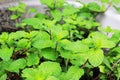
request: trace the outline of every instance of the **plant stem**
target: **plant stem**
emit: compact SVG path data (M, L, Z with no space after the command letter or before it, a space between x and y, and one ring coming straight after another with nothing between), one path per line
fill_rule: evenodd
M116 66L120 61L120 59L119 59L113 64L112 68L115 68Z
M120 59L119 59L113 64L112 68L114 69L116 66L120 61ZM111 80L112 70L108 73L108 76L110 79Z
M68 70L68 66L69 60L70 59L65 60L66 72Z
M54 0L54 8L53 8L55 11L56 7L56 0Z
M52 33L50 29L50 40L52 40Z
M58 43L59 42L56 42L55 47L55 51L57 51Z
M87 59L86 62L80 67L83 68L84 68L88 61Z
M96 80L100 77L101 73L93 79L94 80Z

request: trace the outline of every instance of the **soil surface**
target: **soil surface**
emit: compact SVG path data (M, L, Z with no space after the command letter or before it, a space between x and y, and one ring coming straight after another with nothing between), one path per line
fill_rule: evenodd
M0 9L0 33L6 31L4 32L8 31L6 32L16 31L17 29L15 26L15 24L21 21L21 19L19 18L15 20L11 20L10 17L11 15L15 13L16 12L12 12L6 9Z

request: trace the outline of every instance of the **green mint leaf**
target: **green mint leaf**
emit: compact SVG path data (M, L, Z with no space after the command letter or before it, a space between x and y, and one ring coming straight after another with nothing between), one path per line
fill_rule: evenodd
M52 62L48 61L49 62L44 62L40 64L39 68L38 68L40 72L41 72L47 76L50 75L55 76L59 76L61 73L61 69L60 64L56 62Z
M101 40L101 48L111 48L115 46L115 43L113 41L107 40Z
M12 60L7 60L9 61L2 61L0 62L0 66L1 72L3 70L7 70L9 65L12 63Z
M61 57L69 59L73 56L71 55L73 55L71 51L65 50L59 50L60 54Z
M41 13L37 13L35 16L35 18L37 18L41 20L42 23L42 19L43 21L46 17L46 15Z
M79 80L80 79L83 74L84 76L84 70L79 68L78 66L71 66L68 70L68 71L65 76L65 79L68 80Z
M26 7L26 5L24 3L20 2L19 5L20 8L25 9Z
M26 60L21 58L21 59L16 60L11 63L8 67L8 71L13 72L17 72L18 74L19 70L19 69L23 69L26 65Z
M3 61L7 61L10 60L11 55L12 57L13 51L14 48L10 47L12 48L3 47L5 48L0 49L0 56L2 60L3 58Z
M68 35L68 31L66 30L62 30L62 27L58 26L55 26L51 27L51 32L54 40L55 39L58 41L62 39L63 38L67 37Z
M7 41L9 36L7 32L3 32L0 36L0 39L6 41Z
M38 33L38 31L31 31L29 35L30 38L34 38Z
M112 3L119 4L120 2L120 0L111 0L114 2Z
M61 12L58 10L53 10L55 11L51 11L51 13L53 17L56 21L60 21L62 18L62 12Z
M7 74L2 74L4 75L0 76L0 80L6 80L7 78Z
M79 9L78 8L74 8L74 6L69 5L65 7L62 13L64 16L68 16L73 14L77 12Z
M35 37L32 41L32 46L34 46L36 48L41 49L51 47L54 45L53 41L50 40L50 37L48 33L40 31Z
M42 40L50 40L50 35L46 32L40 31L36 34L35 35L32 41L35 42L33 41Z
M103 63L107 66L105 67L107 67L111 70L112 70L112 66L110 65L110 61L106 58L108 57L104 57Z
M96 32L92 33L88 36L92 38L93 43L95 47L100 48L111 48L115 46L115 43L112 41L108 39L107 35L103 34L99 32Z
M31 26L35 29L41 29L41 21L37 18L28 18L24 19L21 21L27 25Z
M20 17L19 15L14 14L10 16L10 19L14 20Z
M88 46L83 44L79 41L75 42L71 42L67 44L66 44L62 47L67 50L69 50L75 52L87 52L89 50Z
M33 41L35 42L31 45L34 47L38 49L41 49L51 47L53 46L53 42L50 40L36 40L38 41Z
M102 3L109 3L110 0L101 0Z
M52 60L56 60L58 56L58 51L57 53L54 49L50 48L45 48L47 49L42 49L40 55L44 57L46 59Z
M13 32L9 34L9 38L11 39L18 40L21 38L25 37L26 34L28 34L24 31L16 31L18 32Z
M40 0L41 3L46 5L50 8L54 8L54 0L48 0L50 1L46 0Z
M31 46L28 46L30 42L28 39L23 39L19 40L16 44L18 48L27 48Z
M81 66L88 60L90 53L88 52L84 52L86 53L77 53L72 55L70 59L70 62L74 65Z
M91 3L87 3L89 4L87 5L89 10L94 11L100 12L101 10L100 6L98 6L100 5L94 2L89 2Z
M63 6L64 4L64 0L55 0L57 1L51 0L40 0L41 3L46 5L50 8L52 9L57 8L59 8Z
M110 40L116 43L120 40L120 32L118 30L116 33L115 31Z
M44 20L44 22L42 22L46 25L44 26L48 28L45 30L50 29L52 28L50 27L53 27L55 25L56 21L57 20Z
M105 66L100 65L99 68L99 69L101 73L105 73Z
M90 54L90 58L88 59L91 65L95 67L99 66L103 61L104 57L104 54L102 50L100 49L99 49L92 51L92 53Z
M55 7L58 8L64 7L63 6L65 1L63 0L56 0L56 2L54 3L56 3Z
M36 53L32 54L29 54L26 60L27 60L27 66L38 65L39 61L40 58L39 58L38 54L34 54Z
M26 79L27 80L45 80L46 76L42 74L36 69L31 68L27 68L23 70L22 73L22 77Z
M14 6L10 7L7 9L11 11L16 11L17 9L17 7L12 7Z
M28 12L37 12L37 9L35 8L30 8Z
M46 80L59 80L59 79L53 76L48 76Z

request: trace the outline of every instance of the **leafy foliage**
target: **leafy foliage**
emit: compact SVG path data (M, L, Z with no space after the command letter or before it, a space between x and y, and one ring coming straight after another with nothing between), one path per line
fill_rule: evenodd
M120 63L120 30L114 30L109 27L105 28L102 28L98 22L96 21L95 16L105 11L105 10L104 6L101 6L94 2L92 2L77 8L67 3L63 0L40 0L42 4L46 5L48 9L45 14L39 13L34 9L30 9L29 12L35 12L35 16L32 18L28 18L22 19L21 23L18 24L20 25L23 30L18 31L14 32L4 32L0 34L0 80L6 80L10 73L15 73L19 76L24 80L86 80L85 77L88 76L93 80L97 78L101 79L102 80L108 79L109 80L113 79L119 80L120 78ZM18 12L18 14L25 13L25 5L21 2L20 5L16 7L13 7L9 8L9 10ZM104 3L108 3L110 1L108 0L100 0ZM98 69L98 75L94 77L94 74L96 74L96 69ZM10 19L16 19L15 15ZM111 34L111 36L108 35Z

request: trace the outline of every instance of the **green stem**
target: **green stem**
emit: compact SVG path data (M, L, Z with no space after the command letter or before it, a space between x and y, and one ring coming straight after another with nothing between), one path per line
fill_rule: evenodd
M52 40L52 33L50 29L50 40Z
M65 59L65 65L66 67L65 69L67 72L68 68L69 59Z
M57 52L58 42L56 42L55 48L55 52L56 50Z
M114 69L119 62L120 64L120 59L119 59L113 64L112 68ZM110 79L111 79L111 77L113 70L112 70L107 74Z

